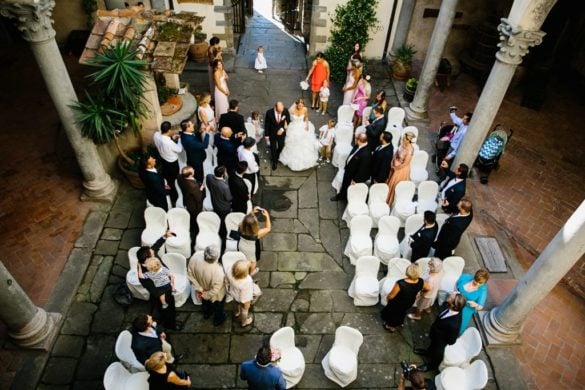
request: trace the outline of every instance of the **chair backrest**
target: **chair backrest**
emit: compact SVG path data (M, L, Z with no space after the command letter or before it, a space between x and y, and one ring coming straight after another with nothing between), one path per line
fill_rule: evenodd
M187 276L187 269L186 271L187 265L186 258L182 254L174 253L167 253L162 256L162 260L168 267L170 271L176 275L182 275Z
M256 130L254 124L250 122L245 122L245 126L246 132L248 137L255 138L255 132Z
M168 226L171 231L190 231L190 216L189 212L185 209L181 208L171 208L167 213Z
M439 188L438 184L434 181L422 181L418 186L418 201L419 203L427 201L435 201L437 197Z
M154 228L160 228L166 231L167 225L167 214L165 210L161 208L157 207L147 207L144 212L145 224L147 229Z
M356 262L355 276L362 275L370 275L376 278L380 267L380 261L377 257L373 256L361 256Z
M386 132L390 132L392 135L392 143L394 151L394 153L396 153L398 149L398 147L400 143L400 138L401 130L398 128L392 127L388 128L388 125L385 130Z
M246 258L245 254L241 252L225 252L223 256L222 257L222 263L225 273L227 274L230 270L234 263L238 261L239 260L245 260Z
M352 351L357 355L359 351L359 349L363 342L363 335L356 329L346 326L341 326L336 329L335 336L334 346L342 345L348 348Z
M347 194L347 199L348 203L365 203L368 193L368 186L364 183L358 183L348 187Z
M401 181L396 185L395 189L395 193L394 206L400 202L405 202L403 201L411 202L414 196L416 190L416 186L414 182L410 181Z
M129 268L130 271L136 271L138 262L137 255L137 253L140 248L141 247L133 247L128 250Z
M352 122L353 117L354 113L354 109L349 105L343 105L338 108L337 115L338 119L337 122L340 123Z
M474 387L467 387L466 383L468 379L464 370L459 367L453 366L449 366L442 370L440 374L438 375L441 386L437 388L447 389L460 390L474 389Z
M438 226L438 227L439 232L441 228L444 223L449 217L450 215L442 213L438 213L437 215L436 213L436 222Z
M216 213L208 211L203 211L198 214L197 219L197 223L200 232L212 232L217 233L220 227L221 221L219 217Z
M385 183L376 183L369 188L368 203L370 205L373 203L385 203L389 190L389 186Z
M422 226L424 222L424 215L422 214L413 214L406 219L405 223L405 227L404 234L405 232L405 237L407 237L413 234L422 227Z
M112 362L107 368L103 379L103 383L105 390L109 390L124 389L126 381L129 379L132 374L119 362Z
M392 128L399 130L398 138L400 138L401 131L405 116L405 112L404 109L397 107L393 107L389 109L387 116L387 122L386 131L388 131Z
M423 150L418 150L413 153L413 156L411 160L410 167L411 170L418 169L422 169L426 170L427 165L429 157L429 156L427 152Z
M383 235L389 235L397 237L401 222L399 218L395 216L384 216L379 219L378 224L378 234L382 236Z
M273 333L270 339L270 346L279 350L282 351L295 347L295 334L293 328L288 326L279 329Z
M406 268L411 264L410 260L405 259L401 258L393 258L389 260L387 267L387 277L392 278L401 279L405 277Z
M476 328L472 327L468 327L459 338L457 341L461 340L468 355L470 359L476 356L481 352L482 346L482 340L481 336L479 332Z
M369 236L373 223L371 217L367 215L359 215L352 218L350 222L350 235L365 235Z
M465 381L467 389L483 389L487 385L488 379L488 370L486 364L481 360L475 360L471 365L467 367L463 370L465 373Z
M138 361L131 347L132 339L132 334L127 330L123 330L119 335L116 341L115 346L115 354L119 360L138 370L144 371L145 369L142 363ZM124 368L125 372L127 370Z
M252 186L253 188L251 181L249 179L245 178L243 180L247 187L249 195L253 194L252 193Z
M239 227L240 223L241 223L245 216L245 214L241 212L232 212L228 214L227 214L225 218L226 233L229 235L230 231L234 230L237 231Z
M148 380L149 376L150 376L148 372L141 372L137 373L133 373L128 379L125 385L124 390L142 390L146 389L149 385Z
M362 113L362 123L364 123L370 116L372 112L372 106L367 106L369 107L365 107Z
M335 138L335 144L338 145L343 144L347 144L351 145L353 138L353 125L345 123L338 123L335 128L334 136Z
M420 273L420 277L424 279L429 275L429 268L428 264L431 258L429 257L424 257L419 259L415 262L419 267Z
M456 256L451 256L443 259L443 272L446 274L461 275L465 266L465 261L462 257Z
M407 126L403 128L402 135L407 134L405 133L409 132L414 134L416 139L415 139L413 143L417 142L419 131L417 127L415 126Z

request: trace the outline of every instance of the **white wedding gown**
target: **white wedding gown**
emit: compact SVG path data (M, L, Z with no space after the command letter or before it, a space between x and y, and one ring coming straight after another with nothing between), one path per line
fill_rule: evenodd
M302 171L313 167L317 165L319 149L319 144L316 137L314 125L309 121L307 131L307 124L304 120L304 116L298 116L291 114L291 122L286 129L285 145L280 155L279 161L294 171Z

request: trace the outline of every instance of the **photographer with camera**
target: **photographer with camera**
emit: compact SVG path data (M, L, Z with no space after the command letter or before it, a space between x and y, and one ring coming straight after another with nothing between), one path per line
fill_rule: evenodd
M423 376L422 372L418 370L416 365L413 364L409 365L406 361L402 361L401 364L402 370L400 382L397 388L399 390L436 390L436 387L432 379L427 379ZM411 382L411 387L405 387L405 381L407 380Z

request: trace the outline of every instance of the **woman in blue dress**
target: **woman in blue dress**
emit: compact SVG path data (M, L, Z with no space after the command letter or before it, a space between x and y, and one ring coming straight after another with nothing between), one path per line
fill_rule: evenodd
M456 289L466 298L467 302L462 312L462 318L459 336L463 333L467 327L472 317L478 310L482 310L487 298L487 287L486 283L489 278L489 272L480 268L474 275L468 274L462 274L456 284Z

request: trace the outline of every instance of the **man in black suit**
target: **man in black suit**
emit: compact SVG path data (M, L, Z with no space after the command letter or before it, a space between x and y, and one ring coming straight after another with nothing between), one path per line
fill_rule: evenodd
M285 141L286 129L290 120L290 116L289 111L285 108L283 103L279 101L275 105L275 106L267 111L264 118L265 132L265 136L268 136L270 140L270 144L272 167L274 171L277 167L277 163L281 152L284 147Z
M373 151L372 160L372 167L371 180L372 184L379 183L385 183L390 173L391 163L394 153L394 149L392 143L392 134L389 132L383 132L380 136L380 145Z
M153 206L162 208L166 211L168 210L167 195L167 186L163 177L158 172L156 168L156 160L152 155L148 154L142 160L142 168L139 173L139 175L145 187L146 196L148 200Z
M234 137L232 129L228 127L223 127L218 137L215 138L215 146L217 149L217 162L218 166L224 166L230 175L235 171L238 160L237 149L241 143L241 136L245 137L245 134L241 134Z
M228 127L232 129L233 133L237 136L242 133L247 134L245 126L244 117L238 113L239 109L239 101L234 99L229 101L229 110L225 113L220 116L218 126L220 130L224 127Z
M375 118L366 128L366 134L368 138L368 144L371 150L375 150L378 146L380 141L380 136L384 131L385 127L384 120L384 109L380 106L373 107L373 111Z
M181 174L178 178L178 183L183 195L183 203L190 215L190 228L192 237L196 237L198 233L198 228L196 220L198 215L202 210L203 196L201 188L201 183L196 178L196 173L193 167L187 165L181 169Z
M462 235L471 222L473 217L472 204L468 198L462 198L457 205L458 212L447 219L442 226L437 238L433 245L435 252L434 256L443 259L452 255L453 250L458 246Z
M147 314L137 315L132 324L133 331L132 337L131 348L139 362L144 365L146 360L155 352L164 352L166 356L166 361L171 364L183 357L180 355L175 358L172 354L172 347L166 340L166 335L162 329L158 329L151 316Z
M438 232L438 226L436 222L436 216L434 212L428 210L424 212L424 224L419 230L410 236L410 246L412 250L411 263L423 257L427 257Z
M330 199L333 201L347 200L347 190L350 185L366 182L370 178L371 168L371 152L368 146L367 137L365 133L361 133L356 136L356 143L346 161L342 185L339 194Z
M219 216L221 221L220 230L220 237L226 237L225 216L230 213L232 197L228 184L225 179L226 173L226 168L223 166L217 166L214 170L214 174L208 174L206 178L206 187L208 190L211 200L214 212ZM225 246L225 241L221 244Z
M181 137L181 143L186 153L187 161L187 165L191 166L195 171L195 177L200 184L202 182L204 177L203 164L206 158L206 149L209 144L209 139L210 135L207 131L199 132L201 131L195 132L195 128L193 122L190 120L183 120L181 123L182 132Z
M457 205L460 199L462 199L466 191L466 179L470 168L465 164L460 164L454 173L447 169L448 178L442 183L439 190L439 198L440 204L444 212L450 214L457 213L458 211ZM447 163L442 162L442 166Z
M431 341L428 350L416 349L413 351L418 354L426 356L426 364L417 367L419 371L424 372L430 369L437 369L443 358L445 346L454 344L458 337L462 319L462 310L466 304L466 300L463 295L453 293L447 300L446 305L443 305L439 315L432 325L429 334Z
M243 176L246 171L248 167L248 163L245 161L238 162L236 170L234 174L230 175L228 181L229 187L232 197L231 207L233 212L241 212L245 214L247 213L247 203L250 198L250 194L247 186L244 181Z

